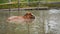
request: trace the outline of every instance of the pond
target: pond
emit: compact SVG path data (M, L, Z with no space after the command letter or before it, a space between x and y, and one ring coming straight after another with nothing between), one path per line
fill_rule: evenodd
M60 23L60 17L59 19L60 15L60 10L58 9L50 9L48 10L21 10L19 11L15 10L17 11L11 10L12 11L4 10L0 10L0 34L60 34L60 28L59 30L60 26L59 23L60 25L59 21ZM31 23L29 24L25 23L21 24L13 23L6 22L7 18L11 16L22 16L26 13L28 12L30 12L35 16L35 20Z

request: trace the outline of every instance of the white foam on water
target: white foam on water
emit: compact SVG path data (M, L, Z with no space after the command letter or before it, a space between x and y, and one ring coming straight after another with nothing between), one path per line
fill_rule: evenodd
M54 9L50 9L49 12L49 14L58 13L59 13L60 10Z
M56 34L60 33L59 31L60 31L59 27L60 25L59 24L60 23L60 19L59 19L58 13L60 13L60 10L57 10L57 9L51 9L49 10L49 15L51 16L48 19L50 19L46 21L46 26L45 27L46 27L46 32L45 33L47 33L51 31ZM50 14L52 14L50 15ZM54 15L53 15L54 14ZM57 15L56 15L57 14ZM51 15L52 15L52 16ZM47 22L48 21L48 22ZM48 27L49 26L49 27ZM57 32L57 33L56 33Z

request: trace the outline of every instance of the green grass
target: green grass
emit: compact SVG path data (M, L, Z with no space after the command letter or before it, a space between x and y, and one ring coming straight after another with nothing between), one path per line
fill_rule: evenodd
M41 1L52 2L60 2L60 0L19 0L21 2L27 2L31 1L29 2L37 1ZM10 0L0 0L0 4L3 3L8 3L9 1ZM12 2L18 2L18 0L12 0L10 1Z
M5 9L10 8L18 8L18 3L14 3L16 4L10 4L0 5L0 9L7 8ZM26 3L20 3L19 6L20 8L24 8L28 7L28 4ZM37 3L32 3L31 2L30 7L38 7Z
M18 4L18 0L12 0L12 2L17 2L17 3L9 4L5 4L3 3L8 3L8 0L4 1L6 0L1 0L0 3L0 9L4 9L7 8L5 9L10 8L18 8ZM40 4L39 6L41 6L46 7L44 6L52 7L56 7L54 6L60 7L60 4ZM27 3L20 3L19 6L20 8L24 8L28 7L28 5ZM38 7L38 4L39 3L32 3L28 4L31 5L29 7ZM41 1L52 2L57 2L55 1L59 2L60 0L40 0ZM28 2L28 0L22 0L19 1L22 2ZM39 0L30 0L29 0L30 2L37 1ZM1 4L2 3L4 4Z
M8 0L0 0L0 4L4 3L8 3Z
M29 2L37 1L39 0L19 0L21 2L28 2L31 1ZM9 3L9 0L0 0L0 4L5 3ZM18 2L18 0L12 0L10 1L13 2Z
M60 4L43 4L37 5L37 3L31 3L29 6L30 7L39 7L37 6L44 7L60 7ZM10 4L0 5L0 9L4 9L11 8L18 8L18 3L14 3L16 4ZM19 8L27 8L28 6L29 5L26 3L20 3L19 6Z
M48 6L49 8L54 7L60 7L60 4L41 4L44 6Z
M60 0L45 0L48 2L60 2Z

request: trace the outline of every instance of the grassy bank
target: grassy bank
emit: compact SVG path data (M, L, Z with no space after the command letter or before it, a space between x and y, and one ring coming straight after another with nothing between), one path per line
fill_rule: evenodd
M41 6L39 7L60 7L60 4L48 4L47 2L55 2L59 2L60 0L29 0L31 2L38 1L43 1L47 3L46 4L42 4L38 5L40 4L38 2L36 3L29 3L31 4L26 3L22 3L18 4L18 0L11 0L12 3L11 4L7 2L9 1L7 1L5 2L9 4L4 4L5 3L1 0L0 3L1 1L0 5L0 9L4 9L11 8L18 8L19 5L19 8L23 8L30 7L36 7ZM20 2L28 2L28 0L24 0L20 0ZM2 2L3 4L1 4Z
M32 7L39 7L37 6L44 7L60 7L60 4L42 4L38 5L37 3L29 3L31 4L23 3L19 3L21 4L16 3L14 4L10 4L0 5L0 9L4 9L13 8L18 8L19 5L19 8L23 8Z
M39 5L37 5L37 3L29 3L31 4L26 3L22 3L18 4L19 3L15 3L13 4L7 4L3 5L5 4L1 5L0 4L0 9L4 9L7 8L5 9L10 8L18 8L19 5L19 8L23 8L32 7L38 7ZM40 7L41 6L42 6L41 4Z
M48 6L49 8L56 7L60 8L60 4L50 4L46 3L48 4L41 4L44 6Z

